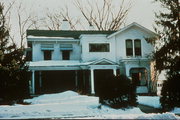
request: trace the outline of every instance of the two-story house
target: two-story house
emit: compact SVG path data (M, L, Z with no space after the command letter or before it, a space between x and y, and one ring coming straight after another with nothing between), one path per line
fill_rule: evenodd
M50 92L56 92L64 90L73 89L83 90L89 93L94 94L98 93L98 89L101 84L107 84L102 80L106 77L111 74L117 75L118 74L124 74L129 77L132 81L137 82L137 93L147 93L151 87L150 64L151 59L147 56L153 51L153 46L145 40L145 38L152 37L156 35L155 33L140 25L136 23L133 23L117 31L103 31L89 30L85 31L65 30L61 30L57 31L53 30L27 30L27 35L28 49L27 55L30 61L29 64L29 69L32 73L30 83L30 88L31 94L45 93Z

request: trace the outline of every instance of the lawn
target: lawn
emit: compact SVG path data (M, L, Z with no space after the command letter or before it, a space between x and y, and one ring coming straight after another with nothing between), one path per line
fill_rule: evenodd
M16 119L43 118L85 118L94 119L98 118L105 119L143 119L147 118L152 119L180 119L177 115L176 117L174 113L170 113L156 114L155 113L151 114L146 114L141 111L138 107L129 108L125 109L113 109L106 106L101 105L97 102L99 101L98 97L82 95L79 95L78 93L71 91L67 91L65 92L53 94L46 94L30 99L23 100L32 104L28 105L24 105L16 104L12 106L6 105L4 105L0 106L0 119ZM143 98L138 97L138 101L141 99L141 103Z

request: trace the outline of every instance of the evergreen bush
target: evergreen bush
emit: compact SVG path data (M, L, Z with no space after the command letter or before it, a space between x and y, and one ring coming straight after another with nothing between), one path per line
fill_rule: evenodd
M99 94L99 101L101 104L108 105L114 108L119 108L131 106L135 106L137 105L136 92L136 86L132 84L130 79L126 76L124 75L120 75L116 76L110 75L112 76L107 77L105 81L106 81L101 87Z
M6 27L5 17L3 13L3 8L4 8L2 3L0 3L0 98L7 103L9 103L6 101L11 101L23 99L24 97L28 96L29 91L28 84L28 71L27 73L28 67L25 65L24 48L18 48L15 43L11 43L9 40L9 32L7 28Z
M174 75L170 77L169 78L168 80L163 83L163 87L162 88L160 102L163 110L166 111L172 110L175 107L180 107L180 86L179 88L180 82L180 75L178 74L179 75Z

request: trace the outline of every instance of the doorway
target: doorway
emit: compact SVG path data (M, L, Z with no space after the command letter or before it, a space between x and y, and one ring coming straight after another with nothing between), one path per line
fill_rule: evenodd
M103 85L108 83L107 79L108 77L113 75L113 70L111 69L108 69L104 70L94 70L94 80L95 92L97 96L100 90Z

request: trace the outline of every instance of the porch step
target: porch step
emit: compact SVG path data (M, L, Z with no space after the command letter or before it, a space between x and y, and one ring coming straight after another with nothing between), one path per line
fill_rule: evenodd
M136 93L148 93L148 89L147 86L137 86L136 91Z

